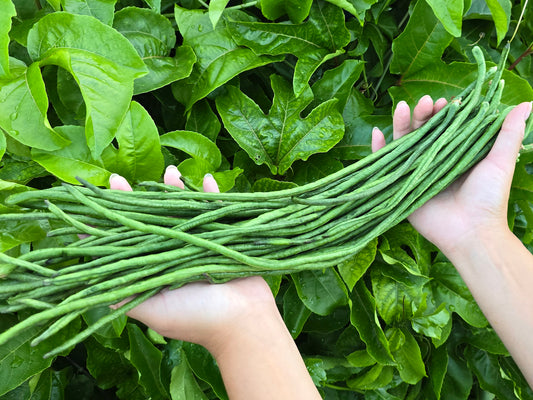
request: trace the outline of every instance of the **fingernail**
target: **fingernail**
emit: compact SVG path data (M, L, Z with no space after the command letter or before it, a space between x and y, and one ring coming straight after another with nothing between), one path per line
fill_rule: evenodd
M377 127L373 127L372 131L373 135L375 133L379 133L380 131L381 130Z
M211 173L207 173L204 175L204 179L207 178L213 178L213 175Z
M408 106L407 102L402 100L397 104L397 107L402 106Z
M532 110L533 102L529 102L527 107L526 108L524 112L524 120L526 120L528 119L530 115Z
M178 169L177 166L173 165L168 165L166 168L166 172L172 171L172 172L176 171L179 177L181 177L181 174Z
M115 178L120 177L120 175L116 173L112 173L109 178L109 181L113 180Z

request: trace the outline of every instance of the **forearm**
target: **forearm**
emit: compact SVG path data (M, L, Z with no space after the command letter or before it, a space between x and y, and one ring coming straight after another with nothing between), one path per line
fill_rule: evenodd
M244 316L242 325L235 327L208 348L217 360L230 400L269 400L274 399L285 400L312 400L321 398L306 368L298 349L288 331L277 309L273 309L265 313L255 315L249 324Z
M533 323L533 256L518 239L509 230L500 232L485 232L472 235L472 240L467 240L456 249L446 255L455 266L473 295L476 301L532 387L533 387Z

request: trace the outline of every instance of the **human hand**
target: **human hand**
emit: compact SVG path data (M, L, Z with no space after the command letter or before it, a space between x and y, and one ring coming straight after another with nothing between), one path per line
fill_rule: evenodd
M230 281L223 284L213 284L206 282L196 282L187 284L180 288L173 290L165 289L128 312L128 316L140 321L165 337L197 343L211 350L217 347L221 347L227 338L239 329L245 329L245 325L249 323L253 324L256 315L272 313L277 313L275 302L271 290L263 278L259 277L250 277ZM175 166L169 166L166 170L164 176L164 184L185 188L179 172ZM110 177L110 189L131 191L132 189L127 180L118 175L114 174ZM202 188L207 192L218 192L218 187L212 175L205 175Z
M473 168L446 189L414 212L408 219L417 230L447 255L453 253L460 245L471 241L484 232L509 232L507 221L507 207L515 163L524 134L525 122L531 111L531 103L521 103L508 114L493 147L487 156ZM397 139L422 125L447 103L443 98L435 102L428 96L423 96L414 108L412 122L409 107L405 102L399 102L393 116L393 138ZM385 145L384 137L381 131L375 127L372 134L372 150L376 151Z

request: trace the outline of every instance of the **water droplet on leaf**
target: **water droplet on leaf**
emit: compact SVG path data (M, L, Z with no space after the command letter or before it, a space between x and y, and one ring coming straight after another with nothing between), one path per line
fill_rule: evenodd
M10 114L10 119L13 120L17 119L18 117L18 113L16 112L14 112Z
M24 360L24 359L20 357L15 355L13 359L10 364L11 368L16 368L23 364Z

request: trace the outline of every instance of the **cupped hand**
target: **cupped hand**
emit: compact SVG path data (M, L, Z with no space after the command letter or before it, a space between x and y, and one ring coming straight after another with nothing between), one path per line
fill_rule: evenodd
M446 254L453 253L461 244L475 239L477 235L486 231L505 232L509 230L507 222L507 207L514 168L524 134L525 122L531 111L531 103L521 103L508 114L493 146L488 155L474 167L442 192L433 198L413 213L408 219L417 230ZM393 114L393 138L396 139L421 126L447 103L443 98L434 103L430 96L423 96L414 108L412 119L409 106L404 102L399 102ZM372 150L376 151L385 145L385 140L381 131L375 127L372 134Z
M269 287L263 278L257 276L237 279L221 284L213 284L206 282L196 282L187 284L177 289L171 290L165 289L128 312L128 316L140 321L165 337L197 343L209 348L222 345L227 335L231 335L237 329L245 329L245 324L253 323L255 315L263 313L275 312L276 308L274 298ZM163 183L184 188L179 172L175 166L169 166L165 172ZM121 176L115 174L110 177L110 189L131 191L132 189L128 182ZM218 192L218 187L213 177L209 174L204 177L203 188L205 192Z

